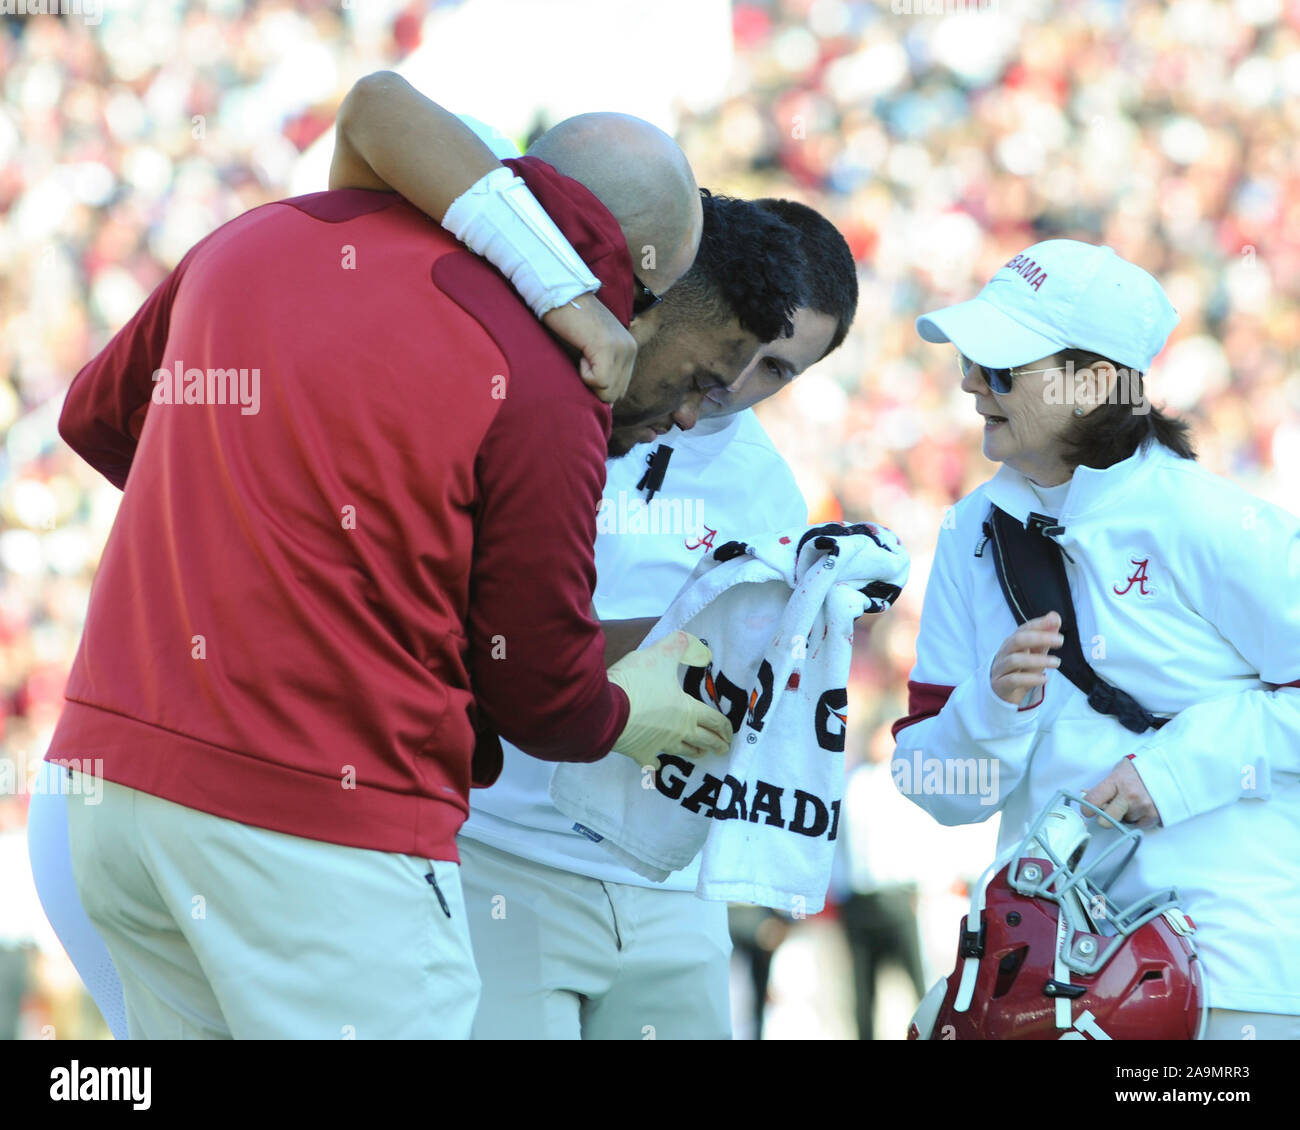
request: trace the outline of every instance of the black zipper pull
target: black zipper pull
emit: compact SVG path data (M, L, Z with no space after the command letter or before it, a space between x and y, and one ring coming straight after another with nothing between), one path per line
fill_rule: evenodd
M435 893L439 903L446 916L450 919L452 916L447 902L437 883L435 875L432 871L425 875L426 880L430 883Z
M671 446L661 444L656 447L655 451L646 457L646 461L648 468L636 486L636 490L645 490L647 494L647 503L653 501L654 495L661 490L668 465L674 450Z

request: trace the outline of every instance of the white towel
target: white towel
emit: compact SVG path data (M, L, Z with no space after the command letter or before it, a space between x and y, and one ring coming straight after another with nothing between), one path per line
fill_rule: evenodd
M603 843L618 860L656 882L688 864L703 849L697 894L704 899L757 903L800 915L821 911L829 880L843 791L847 687L855 619L865 611L881 612L893 602L908 577L908 557L893 533L879 526L829 524L720 546L702 561L642 645L646 647L681 627L702 638L713 651L710 668L680 668L684 689L728 714L736 733L729 752L695 761L662 755L657 775L616 754L593 764L560 763L551 779L551 798L558 810L576 821L575 830Z

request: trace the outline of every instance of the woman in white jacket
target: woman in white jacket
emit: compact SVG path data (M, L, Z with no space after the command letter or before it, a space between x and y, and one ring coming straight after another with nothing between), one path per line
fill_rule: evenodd
M964 390L985 422L984 454L1001 465L996 475L954 506L943 524L927 589L906 718L895 725L894 777L901 791L945 825L975 823L1001 811L999 851L1016 842L1058 788L1082 794L1113 818L1147 830L1142 847L1114 891L1121 901L1154 889L1176 886L1194 923L1208 988L1208 1038L1300 1038L1300 662L1300 520L1199 467L1182 424L1158 412L1144 397L1142 378L1178 320L1157 280L1105 247L1052 239L1015 256L974 299L918 318L921 337L956 346ZM1052 518L1051 538L1061 547L1082 651L1094 671L1166 724L1137 733L1099 710L1059 671L1060 609L1017 626L984 543L991 504L1027 525L1031 513Z

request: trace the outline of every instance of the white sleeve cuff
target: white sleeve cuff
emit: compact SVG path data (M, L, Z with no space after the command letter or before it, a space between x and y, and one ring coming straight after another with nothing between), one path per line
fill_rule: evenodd
M978 720L979 738L996 738L1021 733L1034 727L1037 722L1037 711L1045 700L1047 687L1037 688L1029 698L1029 705L1010 703L999 697L993 689L991 678L992 658L980 666L972 701L974 719ZM1051 685L1050 673L1047 686Z
M1154 804L1162 825L1166 827L1190 818L1192 814L1190 806L1179 784L1162 743L1152 743L1139 748L1132 757L1132 763Z

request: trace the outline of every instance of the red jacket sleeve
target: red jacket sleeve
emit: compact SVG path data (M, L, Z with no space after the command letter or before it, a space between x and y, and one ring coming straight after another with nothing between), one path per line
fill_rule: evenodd
M155 385L153 374L164 362L172 305L184 271L201 242L192 249L146 300L134 316L77 375L67 393L59 421L59 434L82 458L120 489L124 488Z
M504 311L479 311L509 359L511 376L504 401L478 452L476 471L482 506L476 531L469 620L471 676L480 718L480 744L483 722L525 752L544 760L595 761L607 754L626 725L630 706L623 691L608 682L604 662L604 637L591 612L596 575L594 557L597 512L604 480L611 410L582 385L571 362L554 349L538 350L536 321L520 304L516 313L527 329L521 332ZM625 326L632 316L631 258L613 218L587 189L534 158L508 161L603 283L599 297Z
M497 733L526 752L543 760L594 761L606 755L627 723L629 705L625 694L606 679L603 632L589 614L595 583L594 547L597 509L603 485L608 409L581 385L571 368L559 396L554 382L513 379L500 410L481 446L476 466L482 505L475 543L469 623L472 678L478 709Z

